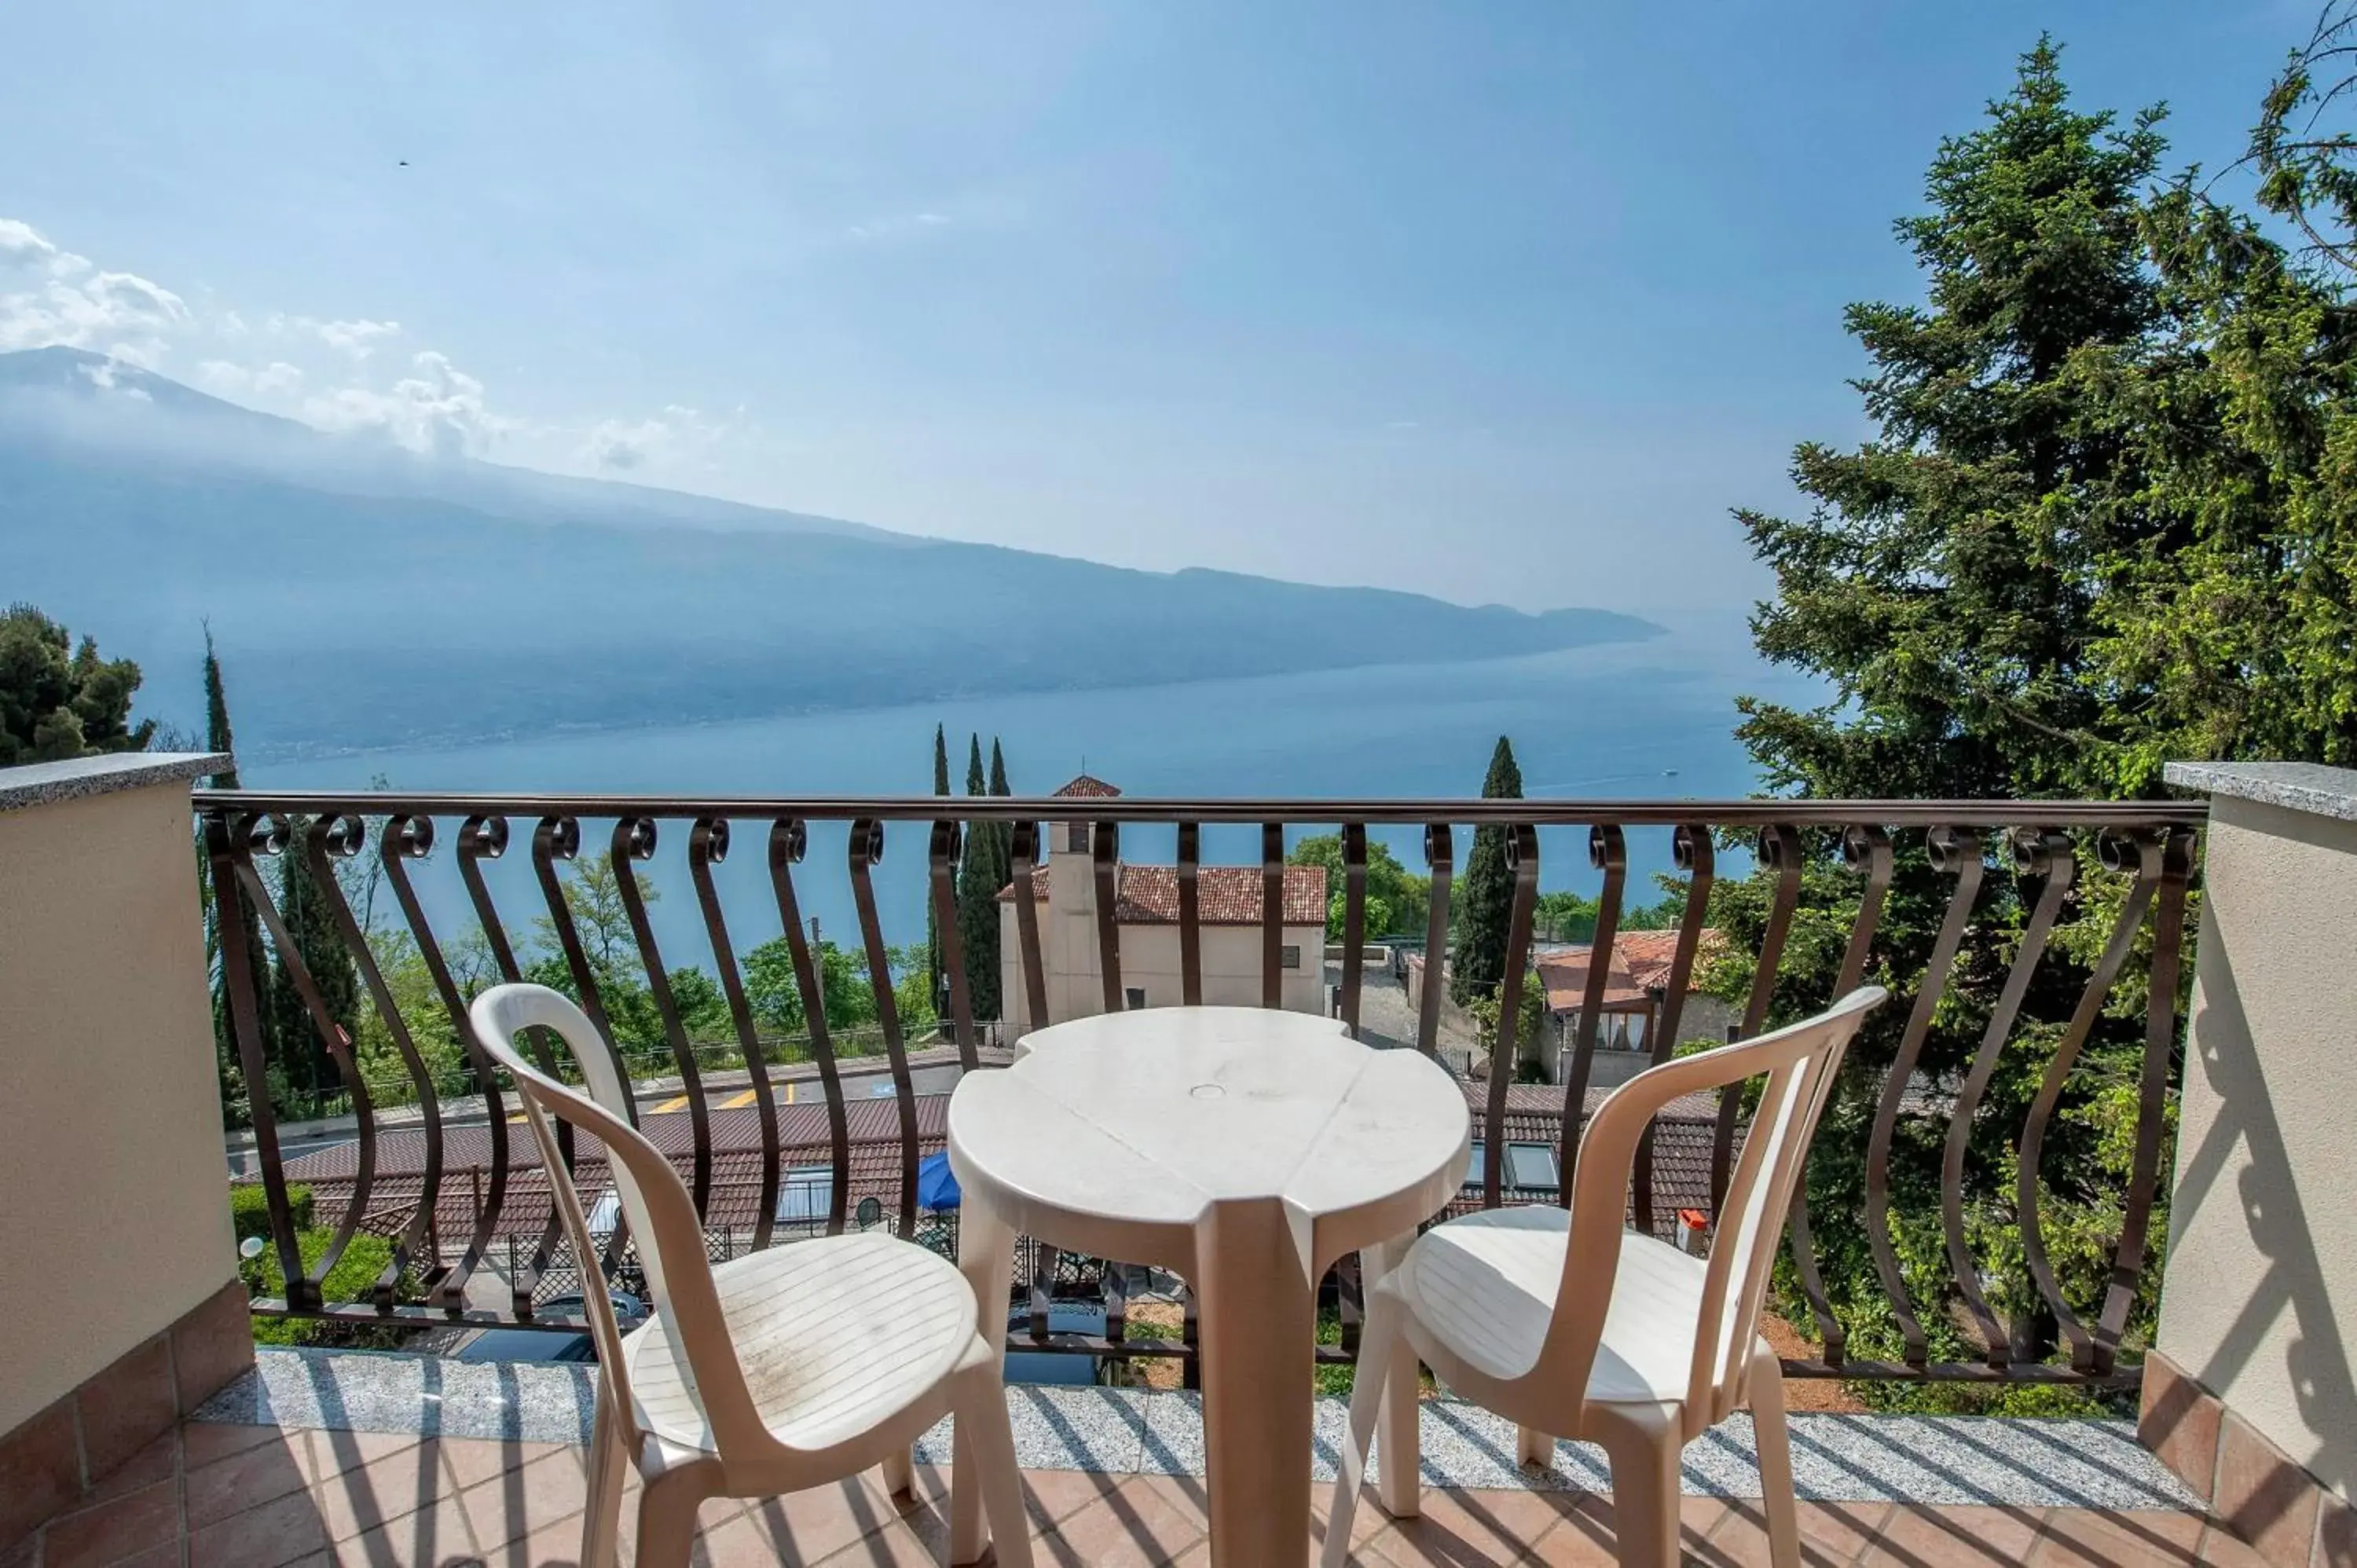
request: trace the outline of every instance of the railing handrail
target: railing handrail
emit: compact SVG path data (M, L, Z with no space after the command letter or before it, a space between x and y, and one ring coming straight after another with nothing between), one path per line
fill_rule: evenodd
M2155 825L2200 826L2208 821L2207 800L2104 800L1996 798L1931 800L1757 797L1712 799L1489 798L1354 799L1258 797L1005 797L951 795L797 797L633 794L517 794L391 790L204 789L193 791L195 808L276 809L303 813L576 816L581 817L793 817L890 821L1176 822L1312 825L1350 822L1415 826L1438 822L1462 824L1680 826L1705 822L1715 827L1842 826L1861 822L1912 827L1990 823L2089 828Z

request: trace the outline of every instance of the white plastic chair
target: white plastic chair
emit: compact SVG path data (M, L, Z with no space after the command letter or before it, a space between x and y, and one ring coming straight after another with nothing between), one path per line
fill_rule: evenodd
M1417 1239L1371 1291L1341 1472L1322 1552L1325 1568L1342 1563L1370 1441L1381 1412L1383 1462L1376 1491L1389 1514L1409 1518L1420 1511L1415 1387L1419 1358L1450 1391L1518 1423L1524 1462L1551 1463L1555 1434L1598 1443L1609 1460L1620 1560L1627 1568L1662 1568L1678 1560L1680 1455L1685 1444L1747 1403L1752 1411L1773 1563L1797 1568L1799 1547L1780 1363L1756 1326L1791 1197L1834 1076L1852 1037L1886 993L1869 986L1852 993L1819 1016L1763 1036L1668 1062L1635 1076L1598 1105L1580 1142L1571 1207L1504 1208L1446 1221ZM1707 1260L1624 1227L1637 1141L1655 1112L1680 1095L1739 1084L1762 1074L1767 1080L1735 1165Z
M909 1444L947 1412L973 1444L988 1524L998 1531L998 1563L1029 1568L1031 1553L997 1355L966 1281L946 1259L889 1236L855 1233L774 1247L715 1267L707 1260L701 1224L676 1170L621 1113L629 1093L589 1020L562 994L537 984L501 984L473 1003L469 1021L484 1047L515 1079L569 1240L586 1272L599 1251L561 1160L552 1114L598 1138L653 1298L654 1316L624 1337L603 1290L584 1291L598 1369L582 1568L610 1568L616 1561L624 1462L635 1465L644 1482L637 1516L637 1563L654 1568L687 1564L699 1502L709 1497L764 1498L840 1481L879 1464L894 1491L909 1484ZM537 1026L564 1036L587 1081L589 1096L553 1079L517 1053L514 1036ZM952 1534L951 1561L968 1563L982 1557L990 1537L978 1520Z

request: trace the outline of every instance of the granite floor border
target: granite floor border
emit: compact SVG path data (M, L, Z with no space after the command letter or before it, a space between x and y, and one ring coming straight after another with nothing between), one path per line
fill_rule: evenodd
M1796 1493L1805 1500L2113 1509L2198 1508L2185 1485L2137 1443L2132 1423L2093 1420L1801 1414L1792 1418ZM586 1443L595 1403L589 1366L565 1363L466 1362L412 1354L262 1348L254 1369L206 1402L195 1420L529 1442ZM1205 1470L1200 1395L1129 1390L1016 1385L1007 1392L1019 1463L1030 1469L1200 1476ZM1609 1490L1609 1471L1591 1445L1558 1443L1554 1465L1544 1470L1517 1464L1513 1426L1469 1403L1435 1400L1421 1407L1422 1477L1431 1486L1474 1489ZM1681 1475L1688 1497L1756 1498L1759 1489L1749 1420L1738 1414L1687 1446ZM1332 1479L1344 1429L1344 1401L1321 1397L1314 1410L1312 1468L1318 1479ZM947 1464L950 1431L946 1421L919 1442L920 1459Z

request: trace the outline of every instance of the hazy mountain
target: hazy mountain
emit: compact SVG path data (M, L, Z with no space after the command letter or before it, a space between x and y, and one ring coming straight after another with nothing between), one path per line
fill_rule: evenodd
M636 486L551 476L461 458L426 456L246 410L156 375L72 349L0 355L0 598L27 599L146 665L189 658L208 618L231 669L241 741L249 746L352 746L550 729L750 716L998 692L1131 684L1399 661L1467 660L1654 636L1660 628L1618 612L1461 607L1403 592L1316 587L1200 569L1164 575L912 535Z

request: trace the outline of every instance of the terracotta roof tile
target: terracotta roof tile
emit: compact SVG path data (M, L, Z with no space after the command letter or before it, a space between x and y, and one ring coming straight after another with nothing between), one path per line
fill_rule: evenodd
M1119 788L1082 772L1054 791L1051 798L1107 799L1119 797L1123 793Z
M1264 914L1263 870L1249 866L1202 866L1198 878L1199 919L1205 925L1258 925ZM1142 925L1176 924L1178 918L1178 882L1175 866L1123 864L1118 867L1115 908L1119 923ZM1328 909L1328 877L1324 866L1286 866L1282 907L1282 924L1324 926ZM1050 877L1042 871L1033 875L1034 898L1042 905L1049 901ZM996 895L1002 903L1015 898L1015 885L1011 882Z
M1614 940L1607 973L1605 1005L1608 1011L1641 1011L1653 988L1667 983L1680 934L1674 930L1620 932ZM1548 1008L1555 1012L1576 1011L1583 1003L1592 947L1578 944L1540 958L1534 965L1546 990ZM1723 939L1715 928L1705 928L1701 933L1696 960L1698 965L1715 956Z

